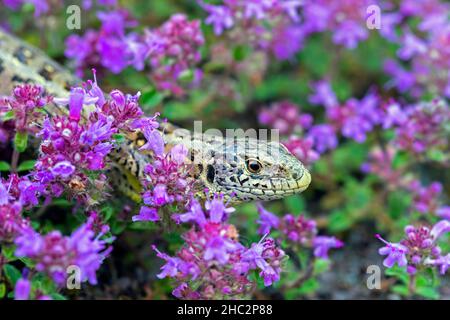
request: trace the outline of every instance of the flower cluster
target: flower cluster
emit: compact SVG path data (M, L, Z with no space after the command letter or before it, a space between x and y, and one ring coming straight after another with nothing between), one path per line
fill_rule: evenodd
M402 170L393 168L393 160L397 150L391 146L390 146L384 150L380 148L373 149L369 154L368 159L365 163L362 164L361 169L364 173L370 173L375 175L382 179L386 184L388 188L394 190L399 187L403 187L408 183L404 180L408 179L404 174Z
M200 28L200 21L197 20L189 21L185 15L181 14L175 14L167 21L159 27L151 30L146 30L145 37L145 42L149 51L149 58L152 69L151 75L158 88L162 90L167 90L179 96L183 94L184 90L180 83L184 81L190 83L198 81L201 75L200 70L194 69L195 64L199 62L201 58L198 48L204 44L204 38Z
M413 194L413 208L419 212L424 213L435 213L439 207L439 203L438 198L442 191L442 185L438 182L434 182L426 187L421 185L418 180L414 180L409 183L408 188Z
M91 29L87 30L85 34L81 36L77 35L71 35L66 40L66 46L65 55L75 60L77 74L81 77L86 69L88 70L93 67L103 67L114 73L119 73L128 66L132 66L138 70L142 70L148 53L148 49L143 43L138 35L132 32L127 34L126 30L131 27L136 26L136 22L132 19L127 11L122 9L108 12L99 12L98 17L102 24L100 30L96 31Z
M146 127L144 133L148 143L140 149L153 151L154 158L152 162L146 165L144 169L144 176L141 180L144 191L142 194L144 204L141 208L139 214L133 217L133 221L156 221L161 220L157 210L167 205L178 205L182 207L194 196L194 184L195 180L190 176L191 169L191 165L187 163L188 151L184 145L176 145L167 153L164 152L164 141L159 131Z
M311 115L307 114L301 114L300 111L299 106L291 102L287 101L281 101L274 104L268 108L265 108L260 111L258 120L262 124L278 130L280 134L287 135L307 129L311 126L313 119Z
M311 138L303 138L293 135L288 138L288 140L283 142L284 146L294 155L300 160L307 165L317 161L320 157L319 153L314 149L314 140Z
M436 99L428 103L421 103L407 107L403 109L403 114L399 111L397 117L403 120L397 121L398 125L396 129L396 136L393 143L400 149L409 151L414 154L420 154L433 149L444 149L448 144L448 137L446 125L450 119L450 109L444 100Z
M51 300L53 299L49 296L44 294L40 289L32 290L32 284L28 279L24 278L20 278L16 283L14 292L14 296L15 300L29 300L30 298L36 300Z
M111 249L105 240L101 240L102 234L95 235L90 224L86 223L74 231L71 236L64 236L58 231L53 231L45 235L39 233L32 229L28 230L15 239L16 248L16 256L31 258L36 264L36 270L45 273L53 279L53 281L59 285L63 285L66 278L68 268L72 266L79 268L80 274L80 280L83 282L88 281L92 284L97 284L96 272Z
M111 138L116 129L112 127L112 119L100 114L97 121L84 123L80 121L80 117L58 116L45 120L41 134L43 140L40 149L41 153L35 167L34 178L43 185L48 186L52 194L58 196L62 194L66 185L71 186L70 190L76 193L73 195L82 196L86 201L88 196L87 190L90 182L84 170L92 170L97 171L105 168L105 159L112 147ZM77 108L82 109L84 92L78 89L72 89L70 100L74 103L70 104L71 114ZM104 177L99 176L94 184L100 185ZM76 100L77 95L81 95L81 100Z
M38 17L42 15L47 13L50 9L50 4L49 6L48 0L3 0L3 4L10 9L17 11L18 10L25 4L32 4L34 7L34 13L35 17Z
M434 225L431 229L425 226L415 227L410 225L405 228L406 237L398 243L391 243L386 241L377 234L376 237L386 244L378 251L382 255L387 255L383 262L384 266L391 269L396 263L400 267L407 267L408 274L414 274L419 270L424 268L433 267L439 268L441 274L445 274L450 265L449 254L443 255L440 248L437 243L438 239L446 233L450 231L450 222L446 220L442 220Z
M0 241L6 241L10 242L23 232L26 229L30 228L30 221L22 216L22 208L19 201L11 204L8 202L0 205Z
M353 97L341 105L337 105L326 107L326 115L329 122L337 130L341 132L344 137L351 138L360 143L365 141L368 133L372 131L376 125L382 124L383 116L380 108L378 107L379 99L375 93L369 92L362 100L358 100Z
M43 194L45 190L39 183L33 182L27 177L20 177L15 174L10 174L7 180L0 179L0 241L11 242L19 235L31 228L31 223L29 218L24 217L22 213L23 209L29 208L39 204L38 197Z
M173 291L173 295L181 299L233 299L247 296L255 285L249 278L250 271L259 270L259 276L264 279L264 284L268 286L279 280L282 267L281 263L285 255L283 251L277 247L272 239L264 237L257 243L253 243L248 249L238 241L238 233L235 227L226 221L231 208L227 208L221 197L216 196L213 200L207 202L205 206L206 212L195 199L189 204L189 211L178 216L179 221L191 221L196 224L182 236L186 244L173 257L160 252L154 247L158 254L165 262L158 277L162 278L169 277L174 279L176 287Z
M304 22L302 26L307 34L332 31L332 40L335 44L344 46L349 49L353 49L357 47L358 43L367 39L369 35L369 30L366 23L371 22L375 22L377 13L372 10L368 10L374 1L360 0L347 0L343 1L335 0L321 0L317 1L306 1L303 7ZM383 12L380 27L380 35L389 40L396 40L395 26L401 22L402 16L397 13ZM375 2L381 6L380 1Z
M301 49L304 35L302 30L298 25L300 19L297 11L303 2L295 0L278 0L260 1L256 0L246 1L231 1L225 0L222 4L214 5L198 1L199 5L209 14L205 20L205 24L212 25L215 35L221 35L226 29L232 29L228 36L233 43L241 43L253 45L255 48L265 50L272 52L277 59L282 60L288 59Z
M334 127L328 124L323 124L313 125L313 117L309 114L301 113L298 105L288 101L281 101L273 104L268 108L263 108L259 114L258 120L262 124L278 130L281 135L289 137L283 143L289 151L306 164L310 164L319 159L320 155L326 151L337 147L338 142Z
M158 89L167 90L177 95L183 94L182 81L189 83L200 80L200 71L193 68L201 59L198 49L204 42L199 20L189 21L185 15L179 14L174 15L160 27L153 29L146 29L143 35L133 32L126 33L128 29L136 26L136 21L132 19L126 10L121 9L107 12L99 12L98 17L102 23L99 31L90 29L83 35L72 35L67 38L65 55L75 60L77 72L80 77L87 68L101 66L115 73L119 73L130 65L138 71L144 70L147 59L152 69L151 76Z
M282 237L292 244L300 245L302 247L309 247L314 249L313 253L316 258L328 259L328 250L335 248L341 248L344 244L342 241L334 237L322 236L317 235L316 221L308 219L304 215L296 216L291 214L287 214L281 218L268 211L260 204L258 204L259 219L256 221L260 225L259 232L261 234L266 234L273 230L279 232Z
M389 86L394 86L401 92L408 92L414 97L422 97L427 91L435 95L442 95L446 97L450 97L450 74L448 70L450 69L450 52L449 47L450 25L446 13L449 9L449 5L438 1L433 1L423 8L421 4L412 4L409 0L410 6L403 4L402 7L404 14L408 16L422 16L423 20L418 26L419 30L416 34L408 28L399 40L400 48L397 53L398 57L402 60L407 61L410 68L406 67L392 59L385 60L385 70L392 78Z
M24 132L35 133L39 130L36 125L44 118L43 107L52 101L52 96L44 96L44 89L38 85L24 84L15 87L12 92L12 95L8 97L4 97L0 99L0 112L2 121L12 121L14 124L14 129L19 132Z

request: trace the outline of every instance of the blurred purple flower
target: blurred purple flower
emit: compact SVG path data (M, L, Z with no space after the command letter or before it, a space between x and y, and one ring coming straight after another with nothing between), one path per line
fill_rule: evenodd
M309 96L309 101L313 104L322 105L327 108L333 107L337 105L338 103L335 93L334 93L330 83L326 80L322 80L313 84L312 87L314 91L314 94Z
M331 150L336 148L338 144L338 140L336 135L335 130L331 125L325 124L321 124L319 125L315 125L310 128L308 132L307 136L313 140L314 147L319 153L323 153L328 150Z
M29 280L23 278L19 278L21 279L18 279L15 286L14 295L14 299L17 300L27 300L30 298L31 288L31 284Z
M88 281L92 285L97 284L96 273L103 261L110 251L105 241L99 239L92 230L90 225L84 224L74 231L70 237L63 237L59 231L53 231L44 236L33 230L28 230L15 239L15 243L17 247L16 254L19 257L25 257L29 258L35 262L37 271L46 273L59 285L63 285L67 275L67 267L74 265L80 268L81 274L81 281Z
M322 236L317 236L313 239L314 255L314 256L323 259L328 259L328 251L333 248L339 248L343 247L344 243L340 240L334 237Z

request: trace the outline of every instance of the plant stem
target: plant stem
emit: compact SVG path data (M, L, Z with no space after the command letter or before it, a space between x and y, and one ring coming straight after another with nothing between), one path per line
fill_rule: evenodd
M408 284L409 295L410 297L415 294L416 286L416 279L415 275L411 275L409 279L409 286Z
M14 148L11 161L11 170L13 173L17 172L17 167L19 160L20 153Z
M306 269L303 274L301 274L299 278L290 284L285 285L280 288L282 292L287 289L297 288L301 286L305 281L312 277L314 269L314 259L312 259L312 260L308 265Z

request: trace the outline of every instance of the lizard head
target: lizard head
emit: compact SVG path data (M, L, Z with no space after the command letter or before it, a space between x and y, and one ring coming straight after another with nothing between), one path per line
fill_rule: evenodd
M311 181L311 175L304 165L281 144L277 142L270 142L248 138L246 139L234 139L231 143L224 142L208 152L208 156L203 161L201 179L208 189L215 193L220 193L233 202L242 202L256 200L266 201L283 198L304 191L309 185Z

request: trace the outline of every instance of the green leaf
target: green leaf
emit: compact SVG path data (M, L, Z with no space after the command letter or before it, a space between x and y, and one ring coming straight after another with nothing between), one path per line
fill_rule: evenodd
M435 288L427 286L428 287L418 287L415 292L420 295L426 298L435 300L439 299L440 295L438 291Z
M233 56L235 61L243 61L248 55L250 51L248 46L243 45L239 45L233 48Z
M329 228L331 232L338 232L346 230L351 227L353 223L353 219L349 213L347 211L343 210L334 210L329 217L328 222L329 220Z
M432 149L428 151L427 152L427 157L431 160L437 161L438 162L442 162L446 160L446 156L445 152L444 152L440 150Z
M60 198L53 200L52 205L62 207L70 207L72 205L71 202L63 198Z
M315 292L319 287L319 284L317 280L313 278L306 280L302 285L298 291L301 294L307 294Z
M194 72L192 70L188 69L183 71L179 74L178 79L179 80L182 82L187 83L191 83L194 79Z
M24 171L28 171L33 169L36 162L36 160L27 160L20 163L20 164L17 169L18 172Z
M53 293L49 295L54 299L52 300L66 300L68 299L64 296L58 293Z
M320 274L327 271L329 268L330 264L330 260L322 259L316 259L314 263L314 269L313 274L316 275Z
M388 194L388 210L389 216L395 219L399 218L404 215L406 214L408 208L409 208L411 201L411 196L408 194L404 192L400 191L393 191Z
M143 107L150 108L150 109L155 107L159 105L162 101L164 99L164 95L154 89L152 89L148 91L143 93L140 98L141 104Z
M28 134L25 132L17 132L14 138L14 146L17 151L22 152L26 149L28 141Z
M10 171L10 164L4 161L0 161L0 171Z
M305 210L305 205L304 198L299 195L296 195L285 198L284 201L285 203L288 211L292 213L300 213Z
M22 276L20 271L15 267L9 264L6 264L3 268L4 272L6 277L12 285L15 285L16 283L21 277Z
M125 136L122 134L113 134L112 136L115 141L119 144L123 143L124 141L125 143Z
M10 120L14 118L14 113L12 110L7 112L3 115L2 120L2 121L6 121Z
M0 299L4 298L6 293L6 287L5 283L0 283Z
M394 285L392 288L392 292L399 294L403 296L407 296L409 295L409 291L407 286L405 285Z
M408 284L409 282L409 276L407 272L406 273L406 268L401 268L397 266L393 266L395 267L390 268L385 271L385 274L388 276L392 276L400 280L405 284Z
M14 253L15 253L15 246L11 245L4 245L2 248L2 254L6 259L7 262L9 262L17 260L17 258Z

